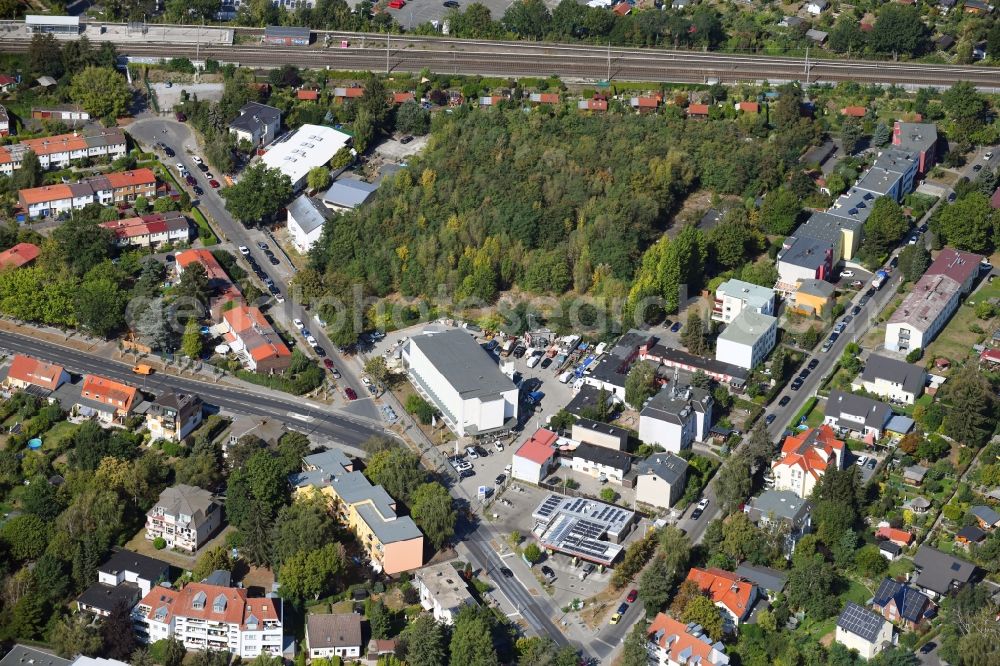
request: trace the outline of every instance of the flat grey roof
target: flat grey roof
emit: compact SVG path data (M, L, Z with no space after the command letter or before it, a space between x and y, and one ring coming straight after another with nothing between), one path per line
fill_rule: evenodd
M772 316L759 313L755 310L744 308L735 319L728 324L723 332L718 336L717 340L723 340L745 345L753 345L772 328L777 325L777 318Z
M322 201L331 205L353 209L363 204L378 189L378 185L350 178L340 178L334 182L322 197Z
M855 229L860 229L862 224L870 214L876 198L873 193L853 187L836 199L831 207L827 209L826 214L842 218L856 222Z
M863 226L863 217L859 216L844 217L826 212L815 212L798 228L797 233L834 242L839 243L844 229L857 233Z
M473 338L466 330L451 329L441 332L416 335L410 339L409 344L417 347L449 382L457 393L466 399L490 396L517 389L511 380L502 373L489 355Z
M265 37L286 37L302 39L302 38L309 39L312 31L307 27L275 26L267 26L265 29Z
M936 142L938 137L937 132L936 125L932 123L920 123L898 122L894 129L895 136L898 137L900 147L911 150L926 151L932 147ZM896 128L900 131L895 132Z
M778 261L815 270L825 262L827 252L832 252L832 241L804 235L797 235L789 239L791 245L778 256Z
M729 279L723 283L717 288L716 292L745 301L747 306L754 308L761 308L773 301L775 294L773 289L736 279Z
M790 491L784 491L766 490L757 497L751 498L747 506L752 511L758 512L762 516L773 516L780 519L792 522L797 520L800 515L811 508L810 502Z
M639 416L643 417L652 418L677 424L682 423L682 412L686 418L687 411L705 412L713 402L711 395L705 390L690 386L684 388L669 386L663 388L650 399L643 408Z

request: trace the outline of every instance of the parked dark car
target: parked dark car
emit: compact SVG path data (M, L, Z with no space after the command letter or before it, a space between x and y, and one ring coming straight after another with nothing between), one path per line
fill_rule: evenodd
M540 568L542 573L546 578L553 579L555 578L555 573L548 565L544 565Z
M193 186L197 184L197 181L192 175L188 174L185 178L186 183Z
M483 447L479 445L475 445L473 448L479 456L484 458L488 456L489 452Z
M167 146L164 146L163 150L166 156L169 157L175 157L176 153L173 149Z
M541 361L540 366L543 370L549 367L552 363L552 359L550 358L546 358Z
M513 573L509 568L505 567L500 567L500 571L504 577L510 578L513 577Z
M357 393L351 388L349 387L345 389L345 395L348 400L352 401L357 399Z
M776 419L776 415L774 414L769 414L765 419L765 420L766 425L769 425L773 423Z
M791 383L790 387L792 391L798 391L802 386L804 382L801 378L797 378Z
M187 118L185 114L181 112L177 112L175 115L177 121L182 122L186 122Z
M681 328L682 327L682 323L678 321L679 322L675 322L670 328L670 331L674 333L678 332Z
M778 403L780 407L784 407L785 406L789 403L791 399L788 395L782 397Z
M811 360L807 366L807 369L811 371L816 369L815 368L819 365L819 360L815 358Z

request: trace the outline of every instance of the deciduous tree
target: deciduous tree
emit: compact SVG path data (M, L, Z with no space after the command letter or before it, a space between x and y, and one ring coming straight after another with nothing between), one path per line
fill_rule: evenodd
M428 539L435 549L440 549L444 543L453 536L456 519L456 513L453 507L452 497L444 487L437 482L423 483L416 488L410 499L412 516L417 525Z
M113 121L125 114L130 96L128 84L122 75L110 68L90 66L74 75L70 87L70 96L94 117Z

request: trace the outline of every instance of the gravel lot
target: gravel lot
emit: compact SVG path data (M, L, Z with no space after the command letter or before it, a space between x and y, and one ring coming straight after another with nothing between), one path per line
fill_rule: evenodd
M169 111L180 102L181 91L185 90L192 95L197 95L198 99L203 100L217 101L221 99L223 92L223 83L195 83L175 84L168 88L166 83L156 83L151 85L156 93L159 106L162 111Z

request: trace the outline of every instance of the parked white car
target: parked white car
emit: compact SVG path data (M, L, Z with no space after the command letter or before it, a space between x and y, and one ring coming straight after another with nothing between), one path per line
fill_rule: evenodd
M242 255L247 256L251 253L248 247L244 246L239 246L239 251Z
M306 340L309 345L314 347L318 345L318 343L316 339L311 335L307 336L306 335Z
M840 278L853 278L855 274L854 273L854 272L850 270L840 271Z
M298 318L294 318L293 321L293 325L300 331L304 329L304 325L302 321Z

